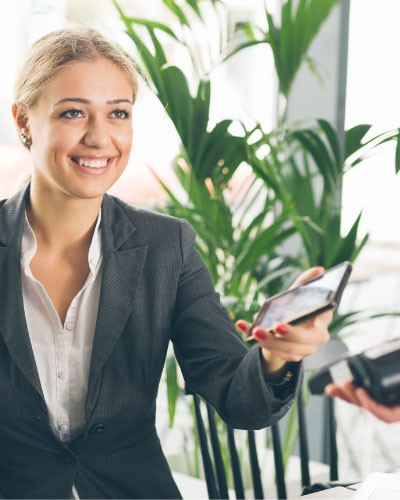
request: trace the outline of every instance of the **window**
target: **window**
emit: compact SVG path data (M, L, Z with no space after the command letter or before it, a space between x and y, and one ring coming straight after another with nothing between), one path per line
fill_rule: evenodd
M376 134L399 126L400 122L400 67L398 53L400 42L400 5L398 0L385 0L378 2L371 0L351 0L346 118L346 128L362 123L373 123L373 130ZM400 176L395 177L394 165L395 143L390 143L381 147L375 155L346 175L343 191L344 223L354 220L357 213L363 208L362 229L369 232L372 241L400 243L400 226L397 215L400 211Z

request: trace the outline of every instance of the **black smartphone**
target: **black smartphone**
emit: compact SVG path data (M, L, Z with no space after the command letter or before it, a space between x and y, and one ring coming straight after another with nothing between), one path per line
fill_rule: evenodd
M344 262L325 271L323 275L317 277L308 282L276 295L270 298L265 302L255 320L249 332L248 339L252 338L252 332L256 326L261 326L266 330L271 330L279 323L286 323L295 324L313 316L323 311L337 307L340 301L342 293L351 273L352 267L349 262Z
M325 388L329 383L341 384L344 382L352 382L357 387L361 387L365 388L373 399L377 402L384 405L391 406L400 404L400 338L395 338L368 349L358 354L353 355L349 355L331 364L316 371L309 380L308 384L311 394L319 395L324 393Z

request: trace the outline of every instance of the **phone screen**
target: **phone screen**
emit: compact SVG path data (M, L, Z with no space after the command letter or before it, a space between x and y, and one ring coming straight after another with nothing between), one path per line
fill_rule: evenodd
M325 309L337 306L340 299L341 292L350 273L352 267L347 263L343 263L328 270L321 276L303 285L297 287L275 296L265 302L253 326L259 325L266 329L270 329L278 323L289 323L302 318L305 318Z

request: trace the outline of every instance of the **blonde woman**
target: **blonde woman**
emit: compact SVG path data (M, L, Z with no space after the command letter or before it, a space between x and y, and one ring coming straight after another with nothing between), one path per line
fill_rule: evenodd
M232 427L259 428L272 424L286 413L300 385L300 360L328 340L327 326L332 316L328 312L298 326L278 325L275 333L259 329L254 332L259 344L248 350L220 306L209 275L194 246L195 233L185 221L133 208L106 194L125 169L130 154L133 128L132 109L137 91L136 74L129 58L99 33L87 28L54 31L36 42L29 51L17 79L13 115L22 143L29 149L33 164L31 183L13 197L0 203L0 493L7 498L174 498L181 497L164 456L155 428L156 396L168 345L171 341L187 384L211 403ZM317 267L306 272L299 281L305 281L322 272ZM238 327L245 332L249 325L239 321Z

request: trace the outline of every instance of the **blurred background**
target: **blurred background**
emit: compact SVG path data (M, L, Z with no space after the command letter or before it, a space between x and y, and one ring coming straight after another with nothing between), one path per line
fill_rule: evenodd
M1 47L0 88L1 123L0 132L0 197L8 196L14 188L16 180L26 167L27 158L19 146L10 114L14 78L24 51L32 42L49 31L73 22L90 23L132 52L132 42L125 36L117 11L110 0L16 0L3 2L0 7L0 39ZM397 50L400 44L400 33L397 28L400 20L400 4L395 0L351 0L348 57L347 93L345 121L347 127L360 123L372 123L376 132L398 127L400 112L398 93L400 82L400 66L397 62ZM359 170L352 172L346 177L343 188L343 210L344 224L363 208L362 227L370 232L372 241L390 246L400 243L400 227L394 214L400 213L400 180L391 168L395 145L389 144ZM130 164L126 174L129 181L121 180L117 189L118 194L127 201L147 204L163 194L148 171L149 166L167 175L169 165L178 148L178 142L173 128L161 107L143 85L135 111L135 144ZM273 64L272 57L268 65L265 58L262 66L257 64L257 54L253 53L250 58L243 55L214 77L217 81L212 105L215 118L226 115L227 108L231 116L244 119L251 115L270 127L275 118ZM120 5L128 13L134 13L135 17L162 18L168 14L160 0L121 0ZM260 2L256 0L229 0L228 5L238 19L255 19L259 16ZM325 86L329 86L332 79L332 47L315 47L313 51L319 51L318 62L326 79ZM319 108L321 117L328 104L324 102L316 102L315 95L302 105ZM294 96L301 102L292 104L299 107L304 95Z

